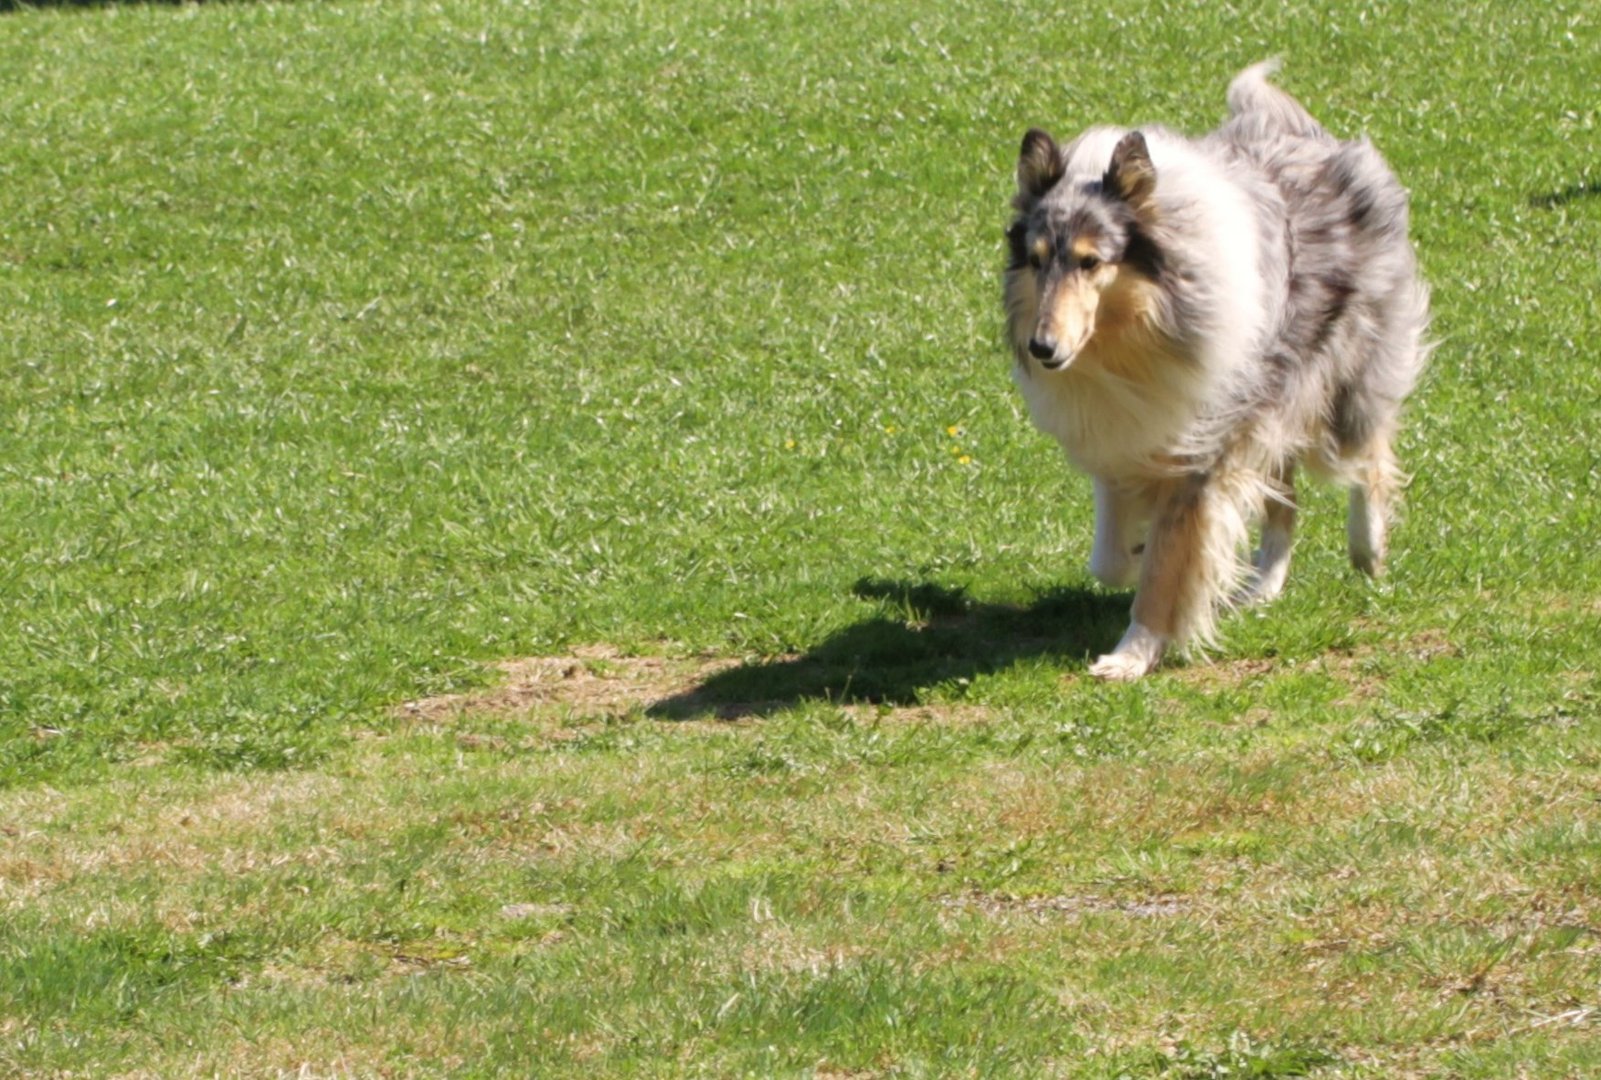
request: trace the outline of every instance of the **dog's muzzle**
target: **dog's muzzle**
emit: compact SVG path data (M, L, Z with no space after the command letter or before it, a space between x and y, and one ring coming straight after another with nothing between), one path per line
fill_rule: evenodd
M1048 341L1035 337L1030 339L1028 347L1030 354L1041 362L1042 366L1049 370L1056 370L1068 363L1072 356L1058 358L1056 345L1055 341Z

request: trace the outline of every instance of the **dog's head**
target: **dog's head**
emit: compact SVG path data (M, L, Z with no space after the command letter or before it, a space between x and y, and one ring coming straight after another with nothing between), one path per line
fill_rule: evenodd
M1145 137L1138 130L1119 137L1102 172L1086 171L1085 155L1105 154L1106 130L1087 133L1065 153L1049 134L1034 128L1024 137L1017 166L1016 219L1007 231L1010 253L1007 275L1007 303L1013 343L1020 359L1030 355L1048 370L1059 370L1071 364L1098 333L1116 333L1149 309L1151 288L1160 272L1160 254L1149 232L1156 223L1156 173Z

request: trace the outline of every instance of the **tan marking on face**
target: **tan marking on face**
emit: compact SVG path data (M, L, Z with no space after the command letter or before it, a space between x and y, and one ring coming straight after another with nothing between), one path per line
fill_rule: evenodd
M1078 352L1096 330L1096 314L1100 299L1100 290L1088 275L1067 275L1058 279L1048 290L1041 311L1041 338L1056 341L1063 352Z
M1070 250L1075 261L1081 261L1087 258L1099 258L1098 248L1090 238L1081 236L1073 241Z
M1037 263L1042 265L1048 261L1050 257L1050 246L1047 238L1041 237L1036 240L1032 247L1032 254Z
M1120 264L1103 264L1090 274L1100 284L1101 296L1097 323L1103 331L1115 333L1149 320L1155 313L1159 290L1155 283L1136 272L1125 268Z

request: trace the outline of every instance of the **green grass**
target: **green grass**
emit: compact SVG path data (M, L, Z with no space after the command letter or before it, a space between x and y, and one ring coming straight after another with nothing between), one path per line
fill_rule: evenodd
M1162 5L596 3L396 2L0 7L0 957L0 1072L33 1075L1074 1076L1586 1076L1601 1071L1601 757L1596 266L1601 19L1588 3ZM1122 688L1090 683L1084 663L1118 636L1129 598L1089 582L1089 487L1023 419L1000 338L998 276L1017 137L1029 126L1149 121L1206 129L1236 69L1281 53L1284 84L1341 135L1369 134L1408 185L1440 343L1399 447L1412 481L1387 580L1374 587L1345 567L1340 495L1312 489L1288 592L1268 610L1229 619L1219 656ZM495 698L498 659L583 656L567 687Z

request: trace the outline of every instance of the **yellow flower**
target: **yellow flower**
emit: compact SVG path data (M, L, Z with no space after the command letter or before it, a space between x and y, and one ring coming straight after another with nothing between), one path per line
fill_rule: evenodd
M961 427L958 425L951 425L946 428L947 435L954 438L961 433Z
M964 465L969 465L972 463L972 459L969 455L963 454L958 459L959 464Z
M796 445L795 440L791 439L787 439L784 443L785 449L794 449Z

